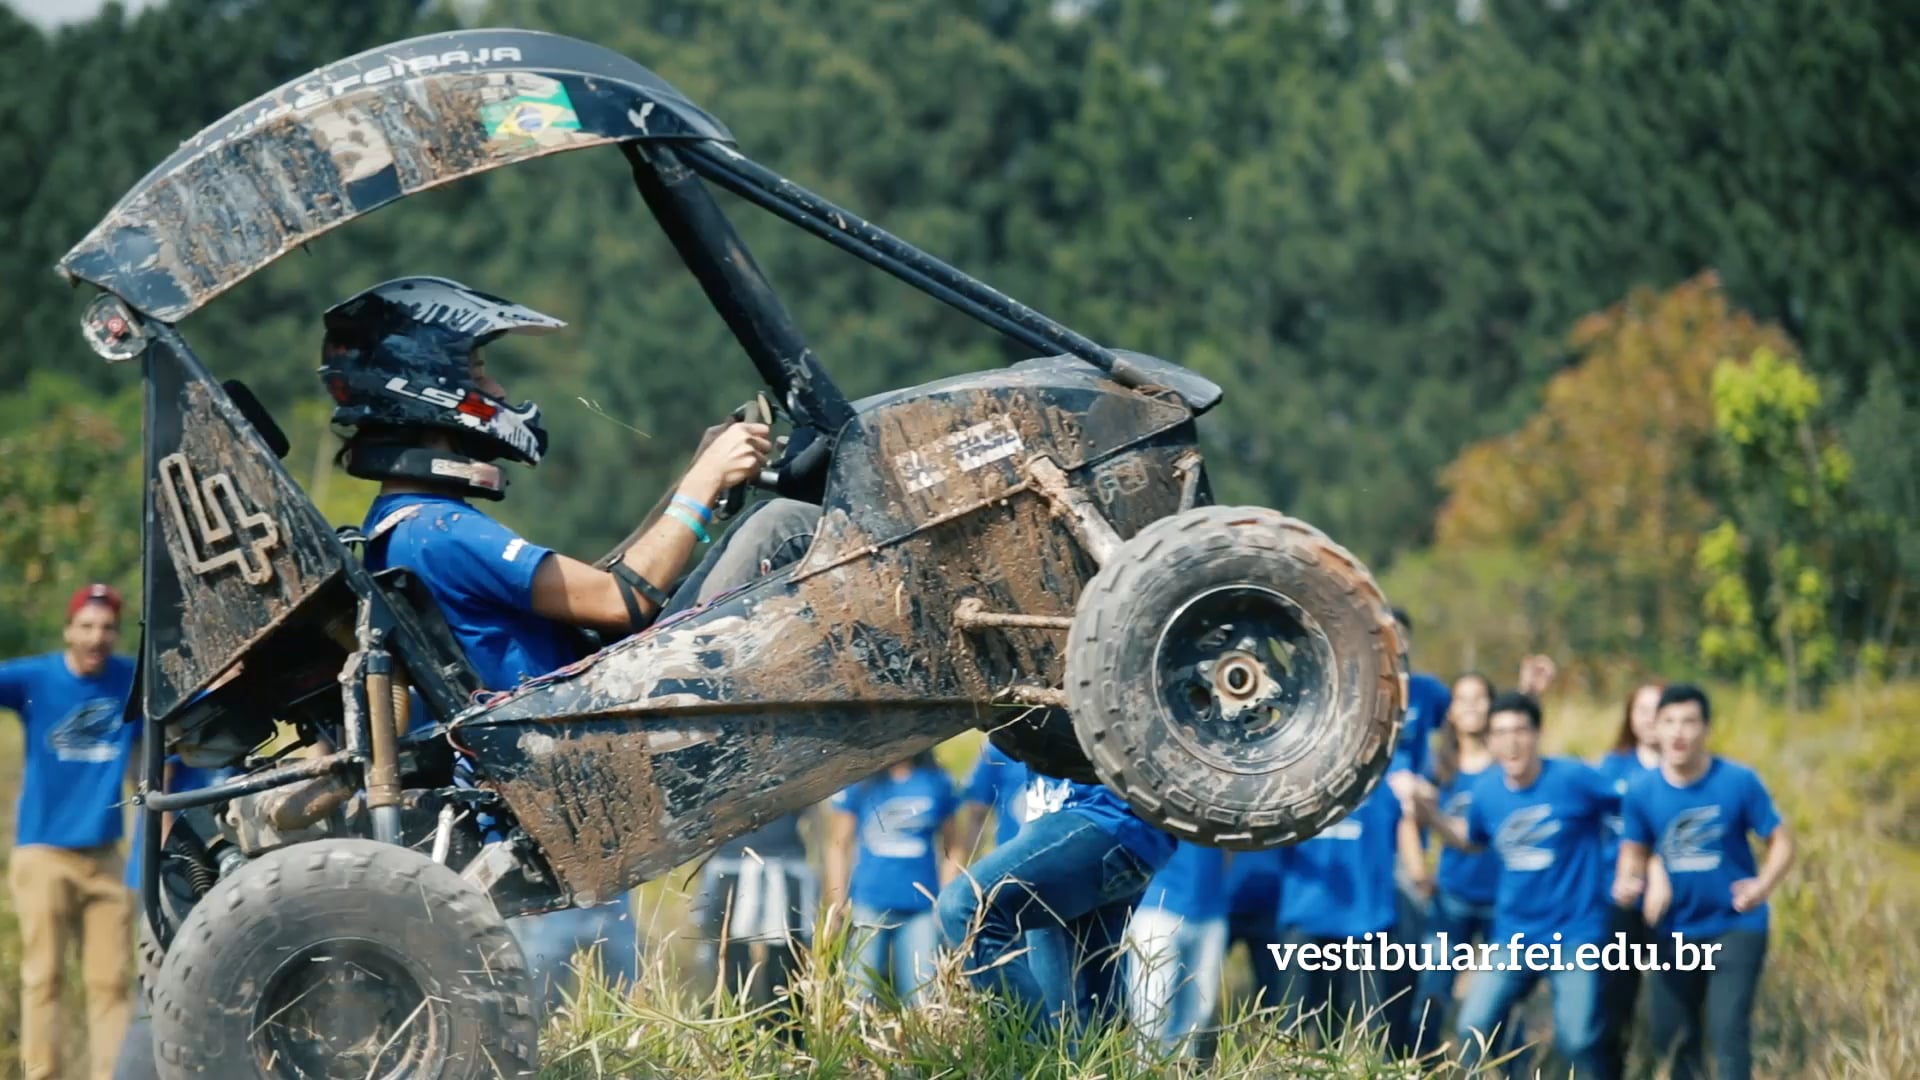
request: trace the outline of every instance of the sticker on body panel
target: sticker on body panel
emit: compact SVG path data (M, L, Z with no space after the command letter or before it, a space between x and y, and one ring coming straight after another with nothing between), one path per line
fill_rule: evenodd
M1013 457L1023 449L1024 443L1009 419L1001 417L977 423L944 437L925 450L911 450L893 456L893 464L907 492L915 493L945 482L951 471L961 473L973 472L990 464Z
M512 79L516 92L512 97L481 105L480 116L490 141L510 143L541 142L557 133L581 131L581 123L565 85L555 80L517 72Z

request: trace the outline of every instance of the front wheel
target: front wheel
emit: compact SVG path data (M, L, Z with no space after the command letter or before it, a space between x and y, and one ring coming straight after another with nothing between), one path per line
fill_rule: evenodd
M414 850L360 839L324 839L295 845L259 857L216 885L186 919L164 957L153 999L155 1041L163 1078L224 1077L456 1080L533 1075L537 1037L528 970L518 946L488 897L450 870Z
M1090 582L1076 609L1067 655L1067 687L1077 738L1099 774L1141 817L1179 837L1216 847L1255 851L1305 840L1352 811L1386 770L1406 705L1406 660L1390 610L1371 576L1358 560L1309 525L1266 508L1201 507L1155 522L1126 543Z

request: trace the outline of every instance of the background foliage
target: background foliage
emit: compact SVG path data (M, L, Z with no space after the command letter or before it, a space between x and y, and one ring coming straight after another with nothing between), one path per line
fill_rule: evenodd
M594 39L649 64L732 126L744 150L1105 341L1190 364L1230 388L1206 433L1223 497L1280 506L1320 524L1387 574L1396 599L1421 610L1431 660L1507 666L1512 653L1540 642L1577 653L1581 676L1606 682L1637 668L1706 668L1801 696L1838 680L1909 670L1914 662L1916 334L1920 321L1920 11L1893 0L1248 3L1175 0L802 0L776 5L700 0L500 0L458 9L476 21L551 29ZM340 521L357 518L363 490L321 467L328 440L313 377L318 310L357 289L402 272L448 273L563 316L571 332L512 349L497 365L515 392L541 399L559 436L553 457L515 489L507 517L549 542L589 555L624 534L706 423L752 392L751 373L606 151L563 155L409 201L288 257L189 322L189 336L218 373L245 378L301 441L294 467ZM61 594L86 575L130 578L135 371L97 363L72 330L81 305L48 268L154 161L226 110L331 58L459 21L448 6L283 0L180 0L43 33L0 9L0 319L14 331L0 366L7 447L0 650L47 643ZM735 204L746 236L838 379L855 395L1017 357L1007 342L797 232Z

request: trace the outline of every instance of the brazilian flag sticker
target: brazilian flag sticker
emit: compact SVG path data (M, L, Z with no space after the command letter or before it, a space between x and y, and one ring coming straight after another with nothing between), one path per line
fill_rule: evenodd
M537 139L547 131L578 131L582 127L564 84L553 82L551 92L544 94L523 93L505 101L482 105L479 115L491 139Z

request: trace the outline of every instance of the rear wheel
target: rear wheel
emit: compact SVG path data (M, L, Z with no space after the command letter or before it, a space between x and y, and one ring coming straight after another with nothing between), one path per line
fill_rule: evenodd
M267 853L223 879L194 909L179 930L161 966L152 1004L161 1075L170 1079L190 1076L441 1080L532 1074L536 1057L537 1028L529 993L530 979L519 948L487 896L447 868L408 848L357 839L326 839Z
M1158 521L1127 542L1090 582L1077 608L1067 654L1067 684L1078 740L1101 777L1145 819L1178 836L1214 846L1243 849L1275 847L1308 838L1353 810L1377 782L1388 764L1405 708L1405 657L1389 608L1366 568L1315 528L1265 508L1201 507Z

